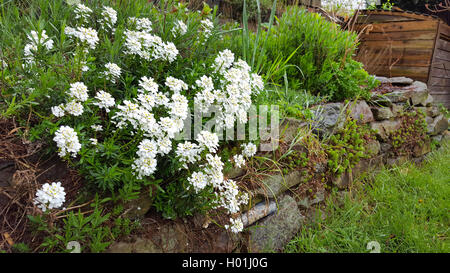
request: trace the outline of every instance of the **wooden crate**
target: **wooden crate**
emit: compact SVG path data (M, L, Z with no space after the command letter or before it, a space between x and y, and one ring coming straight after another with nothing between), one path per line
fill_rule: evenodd
M360 45L356 59L362 62L369 73L381 76L391 77L404 76L427 83L436 102L442 103L450 109L450 27L437 17L407 12L391 11L363 11L356 20L355 29L360 32Z

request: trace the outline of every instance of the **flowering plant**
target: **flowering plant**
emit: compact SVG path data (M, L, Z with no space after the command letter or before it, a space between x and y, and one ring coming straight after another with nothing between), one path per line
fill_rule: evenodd
M195 211L220 208L231 214L239 212L240 206L248 202L248 195L240 191L236 182L224 176L223 167L228 158L222 158L218 134L204 129L194 133L193 139L179 140L180 134L192 118L191 111L196 110L206 114L213 105L219 109L216 119L218 129L232 129L236 122L247 123L247 112L251 105L253 96L263 90L264 85L260 76L252 72L247 63L235 57L229 49L216 50L221 47L213 42L217 33L214 14L202 14L188 11L180 4L173 6L171 10L163 5L143 11L139 17L122 15L109 6L91 7L81 4L72 6L72 13L67 24L62 26L58 34L66 44L66 61L72 64L72 72L54 95L49 98L52 104L48 109L49 115L41 125L49 128L59 155L77 167L84 178L98 189L120 195L122 199L131 199L144 187L158 188L154 205L168 218L190 214ZM41 64L35 62L35 48L52 49L55 41L43 29L31 31L30 45L24 49L25 70ZM256 154L256 145L244 144L242 154L235 155L233 161L237 167L243 167L246 159ZM231 226L233 232L243 230L239 219L234 219Z

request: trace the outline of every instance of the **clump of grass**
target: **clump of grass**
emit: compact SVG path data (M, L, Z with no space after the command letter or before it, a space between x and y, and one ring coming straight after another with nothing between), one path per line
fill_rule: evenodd
M383 169L377 174L373 176L373 181L364 180L357 183L352 196L347 195L339 202L336 195L328 200L324 211L328 215L323 220L319 216L314 223L303 228L296 237L285 248L285 252L369 252L366 245L372 241L379 242L381 253L440 252L450 252L449 228L450 220L448 212L449 207L450 185L450 143L446 143L441 148L430 155L422 166L417 166L412 163L408 163L392 169Z

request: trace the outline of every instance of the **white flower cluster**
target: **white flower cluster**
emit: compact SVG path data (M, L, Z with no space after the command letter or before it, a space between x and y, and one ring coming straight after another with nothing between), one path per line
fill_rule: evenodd
M66 194L63 187L61 186L61 182L54 182L51 184L46 183L36 192L36 196L34 200L34 204L36 205L45 212L48 209L60 208L65 201L65 196Z
M129 22L131 22L135 30L126 30L125 33L126 38L125 45L125 49L124 53L130 55L136 55L146 60L161 60L170 62L170 63L174 61L179 53L175 45L171 42L163 42L161 38L158 36L150 34L151 30L152 30L151 23L147 18L129 18Z
M102 109L102 108L106 110L106 112L109 112L111 107L113 107L115 104L115 100L112 96L112 95L102 90L101 90L96 93L95 99L99 100L98 101L93 103L95 105Z
M70 27L66 27L65 30L65 34L71 37L77 38L81 43L81 44L85 44L91 49L95 49L95 48L99 41L98 35L96 30L91 28L79 27L74 28Z
M59 148L59 156L62 157L66 156L69 153L73 157L75 157L81 148L81 144L80 143L76 132L71 127L67 126L62 126L56 131L55 136L53 139L56 143L58 148Z
M214 25L212 21L208 19L205 19L200 22L202 31L204 34L205 40L209 38L211 36Z
M47 50L51 50L53 47L53 40L49 38L46 34L46 31L44 30L39 34L35 31L34 30L29 33L32 35L27 35L29 41L30 42L25 45L24 50L24 57L25 63L29 65L33 63L34 63L34 55L37 51L38 50L38 46L41 45L47 49Z
M112 118L118 128L122 128L128 124L132 126L134 130L132 133L136 131L141 130L146 138L141 143L142 147L147 147L149 142L154 143L156 148L154 153L147 153L137 152L138 157L134 163L133 168L139 177L147 176L153 173L156 169L156 158L157 154L164 155L168 153L172 150L172 141L175 137L184 127L184 120L188 117L189 109L187 98L179 93L174 91L170 98L158 91L158 84L151 78L143 76L139 83L140 89L138 89L139 93L137 99L129 100L124 100L122 104L117 107L118 110ZM152 111L156 106L160 110L166 108L166 113L170 116L160 117L158 121Z
M117 13L113 8L106 6L102 8L104 9L103 10L101 14L103 18L99 19L99 23L105 28L108 28L112 30L117 21Z
M230 218L230 224L232 225L224 225L225 229L230 230L234 233L238 233L242 231L244 226L243 227L243 223L241 219L242 218L235 218L237 219Z
M176 37L179 35L182 35L186 34L187 30L187 25L181 20L177 20L174 25L174 26L171 31L172 35Z
M84 21L86 21L90 16L92 12L92 10L88 7L80 3L78 5L77 3L75 10L74 9L75 15L75 19L80 19Z
M88 89L84 83L80 82L76 82L71 84L70 83L70 88L67 94L70 99L65 105L63 104L58 105L51 108L52 113L57 117L62 117L66 112L74 116L79 116L83 114L84 109L81 103L87 101L88 97Z
M121 73L121 69L117 64L108 62L105 66L106 70L104 73L106 79L111 81L113 84L117 82L115 81L120 77Z
M218 54L212 67L220 79L220 87L214 90L214 80L207 76L203 76L195 82L199 90L194 98L196 107L205 113L214 105L219 106L219 115L217 121L217 125L222 128L224 127L229 128L233 127L237 117L241 123L247 123L247 113L251 105L251 95L260 92L263 88L262 78L255 73L250 73L250 68L246 62L242 60L235 61L234 54L228 50L224 50Z

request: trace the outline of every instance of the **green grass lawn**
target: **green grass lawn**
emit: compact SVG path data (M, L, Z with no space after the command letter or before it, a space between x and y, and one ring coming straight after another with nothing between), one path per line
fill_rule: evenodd
M367 248L367 244L373 240L379 243L381 253L438 252L450 252L449 226L450 192L450 142L431 154L423 165L419 166L410 163L391 169L384 169L371 179L365 179L356 183L351 193L338 200L336 193L327 202L323 211L328 215L324 219L320 219L309 226L305 226L293 240L285 247L285 252L352 252L365 253L370 252Z

